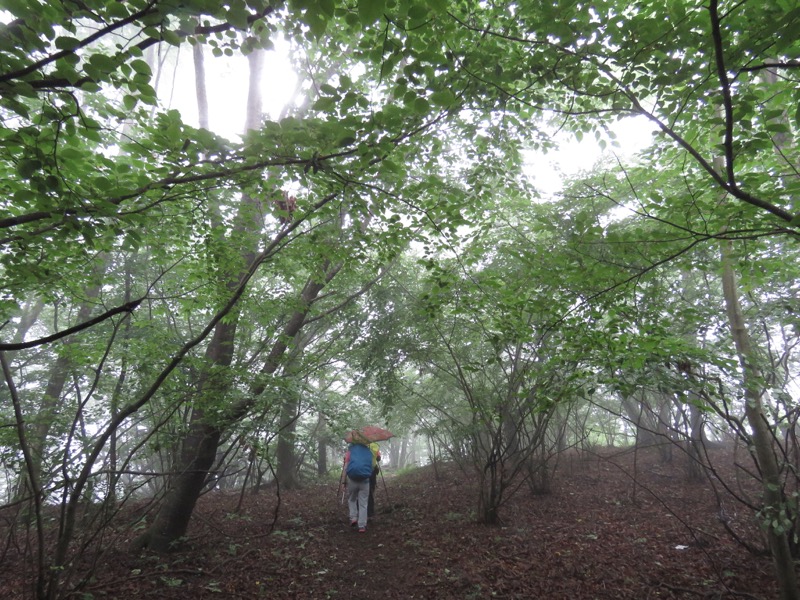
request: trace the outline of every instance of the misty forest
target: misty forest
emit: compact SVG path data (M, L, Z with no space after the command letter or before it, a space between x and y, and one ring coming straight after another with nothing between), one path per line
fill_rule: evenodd
M3 0L0 14L0 597L17 599L180 598L538 598L800 598L796 569L800 548L800 212L800 9L797 0L226 0ZM346 432L368 424L386 428L374 523L362 537L350 529L340 486Z

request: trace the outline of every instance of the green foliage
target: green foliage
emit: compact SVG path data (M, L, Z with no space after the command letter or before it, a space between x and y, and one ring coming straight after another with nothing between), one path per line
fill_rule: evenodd
M204 424L249 440L259 462L268 455L283 397L293 393L310 417L299 421L297 442L311 446L319 412L335 433L357 420L388 422L391 429L420 432L454 455L487 469L493 451L545 461L565 420L578 413L607 426L587 402L607 405L647 388L707 410L735 395L736 368L717 282L717 238L734 238L744 302L765 351L763 385L772 391L774 415L782 412L798 333L797 252L785 237L797 234L799 95L794 74L799 53L800 14L792 2L720 3L717 14L705 2L462 2L294 0L284 6L264 1L72 2L5 2L11 20L0 28L0 252L2 343L13 344L34 298L45 306L22 338L37 341L137 299L142 302L65 339L12 353L24 413L51 422L43 453L49 493L79 473L81 453L99 443L98 461L110 461L104 429L119 410L131 410L115 439L122 461L150 472L168 472L193 410L203 414ZM193 43L224 57L271 47L278 33L290 40L306 102L234 141L191 126L159 96L163 65L152 54ZM608 160L545 203L529 183L524 165L527 152L554 148L553 126L604 146L618 120L635 115L658 134L636 161ZM5 428L0 447L5 463L16 468L21 457L11 428ZM58 364L68 373L52 411L42 411L44 391L58 376ZM306 339L281 337L287 322L307 310ZM282 346L300 356L293 374L269 350ZM210 354L211 331L231 336L223 357ZM336 275L310 306L299 291ZM279 208L283 190L297 190L297 210ZM528 478L521 460L507 473ZM568 442L579 443L585 433L575 428Z

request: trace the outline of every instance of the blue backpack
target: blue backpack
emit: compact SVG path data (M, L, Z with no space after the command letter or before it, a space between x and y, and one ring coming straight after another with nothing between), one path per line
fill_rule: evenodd
M356 481L362 481L367 479L371 476L373 468L372 465L373 456L372 452L367 446L359 444L352 444L349 449L350 453L350 458L347 467L347 476Z

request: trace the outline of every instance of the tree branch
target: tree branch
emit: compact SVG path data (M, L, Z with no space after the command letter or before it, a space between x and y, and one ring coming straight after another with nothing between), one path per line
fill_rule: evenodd
M32 73L57 60L71 54L119 28L139 20L151 13L151 9L157 4L159 0L152 0L145 9L99 31L81 41L76 47L53 54L18 71L0 76L0 83L20 78ZM42 90L66 88L79 88L84 84L95 80L87 76L72 82L65 78L51 78L27 82L33 89ZM192 34L197 35L206 35L224 32L234 28L230 23L225 22L212 26L197 26L192 33L179 31L175 33L183 40ZM274 11L274 6L269 6L260 12L252 14L247 17L248 25L267 16ZM138 43L133 47L143 50L163 40L159 38L149 38Z
M22 350L46 344L71 335L89 328L110 318L115 315L125 312L129 313L132 312L144 301L145 297L135 300L112 309L94 318L62 331L46 337L26 342L12 343L0 343L0 352L7 351Z
M74 47L70 49L66 49L46 57L19 70L4 75L0 75L0 83L4 83L15 79L19 79L34 72L59 59L69 55L86 46L110 33L127 25L141 19L151 13L153 8L157 4L157 0L151 0L147 6L138 12L131 15L98 31L82 40ZM35 84L43 82L29 82L33 87L37 87Z
M722 94L722 106L724 113L724 143L726 176L728 185L732 188L737 189L735 178L733 144L733 112L731 88L725 65L723 44L718 9L718 0L710 0L709 8L715 61Z

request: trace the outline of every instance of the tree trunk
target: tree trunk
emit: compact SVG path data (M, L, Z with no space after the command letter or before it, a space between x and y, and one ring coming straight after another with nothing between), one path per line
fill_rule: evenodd
M198 109L198 124L201 129L210 129L209 124L209 109L205 73L205 68L203 48L203 44L196 42L193 46L193 61L195 76L195 83L196 97Z
M300 399L297 389L288 389L284 392L282 401L276 455L276 479L283 490L297 489L300 485L297 472L298 460L296 453L296 431L300 410ZM293 352L293 356L289 364L284 367L284 372L289 375L294 369L292 368L298 358L298 353Z
M24 342L28 331L38 319L40 314L44 307L44 301L40 298L31 303L26 303L20 316L20 322L14 336L14 342L19 343Z
M174 469L175 475L170 482L164 501L150 529L135 542L135 546L146 546L158 552L170 551L186 532L193 509L202 490L209 470L213 466L224 423L207 421L203 404L225 397L230 383L223 374L232 363L239 312L233 312L229 321L218 323L206 351L206 364L197 393L199 401L191 413L188 432L182 443ZM239 245L241 256L238 272L229 272L228 289L233 290L240 286L247 270L255 258L256 235L260 230L254 216L260 212L260 202L243 195L235 220L231 241ZM250 71L250 84L245 129L250 130L260 125L262 102L260 92L260 85L264 51L257 49L248 56Z
M131 320L127 318L122 337L122 345L123 349L118 377L110 399L110 410L112 419L116 417L119 410L120 402L128 372L128 344L131 333ZM118 431L114 430L109 440L109 451L108 456L109 470L107 504L113 507L116 503L119 476L117 472L118 464ZM124 261L124 301L127 305L131 300L132 276L131 259L127 256Z
M44 393L35 415L28 415L30 456L34 463L30 467L41 484L46 486L48 482L40 480L47 447L47 440L59 410L64 411L62 396L68 378L72 373L73 361L70 355L70 348L78 338L70 336L65 339L57 358L51 367ZM99 282L108 265L107 257L102 257L101 265L96 270L97 282L86 290L84 299L78 309L75 323L79 324L89 319L96 304L101 288ZM17 489L17 498L20 499L31 493L30 480L26 474L22 473Z
M301 399L296 386L288 385L281 405L280 428L278 433L276 477L282 489L295 489L299 487L298 470L300 462L296 454L296 435L297 421L300 415ZM283 368L283 374L286 379L292 379L300 372L301 358L306 347L314 338L315 334L313 330L295 336L295 343Z
M640 447L651 447L657 443L654 425L649 418L649 411L645 406L644 399L638 400L633 397L626 397L622 399L622 407L629 421L633 424L636 434L636 445Z
M318 475L322 476L326 475L328 471L327 456L327 420L324 414L320 413L319 412L317 428L317 445L318 449L317 458L317 469Z
M702 411L691 401L689 404L689 426L688 453L689 457L688 476L690 480L695 482L703 480L705 460L703 453L704 438L703 429L704 424ZM690 392L690 398L694 398L696 403L700 401L694 392Z
M400 458L401 450L401 444L399 438L391 438L389 442L389 452L390 464L396 468L401 468Z
M399 454L398 463L398 468L403 468L406 466L408 442L407 438L403 438L402 443Z
M789 536L792 530L781 485L780 470L773 443L773 437L763 408L762 399L761 377L757 366L756 359L742 313L738 295L736 278L731 263L730 241L722 241L722 279L726 310L734 343L742 371L745 396L745 418L752 431L752 443L761 474L764 507L762 516L777 577L783 600L798 600L800 596L797 585L794 563L790 549Z
M134 542L134 548L148 547L158 552L168 552L185 533L196 501L202 489L209 470L213 466L219 441L225 428L241 419L255 400L264 390L267 384L261 383L251 389L250 395L212 422L206 422L202 409L194 408L190 422L190 426L174 470L177 474L171 484L164 502L151 528L141 537ZM310 278L301 294L301 308L293 314L278 336L260 372L264 375L273 374L277 370L290 342L296 339L305 321L306 316L319 292L335 277L342 265L338 265L327 270L321 281L314 277ZM228 325L217 329L207 352L210 365L229 365L232 357L233 344L220 342L229 338ZM200 398L204 398L207 393L219 393L227 385L226 381L214 382L207 373L201 383ZM211 355L212 349L218 350L219 354Z

